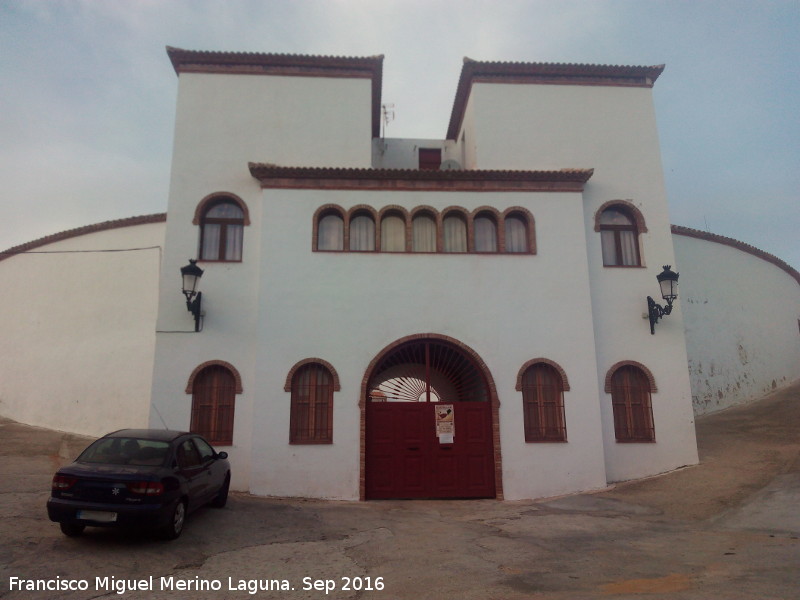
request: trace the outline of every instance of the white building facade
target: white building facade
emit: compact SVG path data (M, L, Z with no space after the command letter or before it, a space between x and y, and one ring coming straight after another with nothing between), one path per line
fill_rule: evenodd
M651 93L661 68L465 62L445 140L402 140L379 138L381 57L343 58L196 52L169 49L179 82L174 154L160 292L150 424L203 430L225 446L236 465L234 486L261 494L349 499L393 497L537 497L603 487L609 482L666 471L697 462L691 397L680 307L652 335L641 314L644 297L657 293L656 275L674 260ZM204 317L198 334L175 289L176 274L189 257L200 259Z

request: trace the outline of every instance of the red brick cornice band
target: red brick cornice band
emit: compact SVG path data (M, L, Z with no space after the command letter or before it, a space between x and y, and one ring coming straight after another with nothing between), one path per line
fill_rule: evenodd
M735 239L683 226L675 225L671 225L671 230L672 234L686 236L730 246L737 249L755 256L773 264L786 272L800 285L800 272L781 259L758 248Z
M102 222L60 232L12 247L0 253L0 262L14 255L32 251L49 244L88 234L119 228L154 223L166 222L166 213L152 214Z
M242 379L238 370L229 362L217 359L206 361L195 368L190 375L184 393L189 394L193 393L194 381L199 373L204 369L211 366L219 366L228 370L234 378L235 384L235 394L243 394Z
M261 182L261 188L310 189L337 189L391 191L475 191L500 192L519 191L524 192L537 191L582 192L585 184L593 173L593 169L567 169L555 171L448 170L380 169L285 167L263 163L249 163L250 174Z

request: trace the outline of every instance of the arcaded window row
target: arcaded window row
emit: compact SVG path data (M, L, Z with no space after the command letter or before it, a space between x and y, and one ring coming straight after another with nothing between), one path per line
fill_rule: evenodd
M390 206L378 211L368 206L360 205L347 210L337 205L326 205L316 211L313 221L313 251L350 252L528 254L536 254L535 220L526 208L512 207L501 212L491 207L483 207L470 211L460 207L451 207L441 211L428 207L418 207L409 212L400 206ZM198 255L201 261L238 262L242 261L244 230L249 221L246 203L233 194L214 194L201 201L196 210L194 223L199 225ZM647 231L641 212L630 201L612 201L603 205L595 214L595 231L599 232L604 267L642 267L640 234Z
M346 211L339 206L327 205L318 210L314 218L314 250L318 251L456 253L535 253L535 235L533 214L521 207L509 208L502 212L490 207L483 207L470 212L460 207L451 207L440 212L430 207L418 207L410 212L401 207L391 206L378 211L368 206L358 206Z

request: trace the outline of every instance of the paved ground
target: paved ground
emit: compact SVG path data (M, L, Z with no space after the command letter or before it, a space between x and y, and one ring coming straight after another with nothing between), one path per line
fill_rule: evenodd
M53 470L75 456L85 439L0 420L0 598L119 598L206 599L245 598L504 599L625 599L630 598L755 600L800 599L800 384L744 408L733 409L697 420L702 465L659 477L619 485L609 491L537 502L429 501L352 503L258 498L235 493L224 510L205 509L191 517L181 539L163 543L146 535L132 536L96 529L77 539L66 538L46 517L44 507ZM86 582L86 591L29 592L10 589L11 577ZM251 593L254 580L295 588ZM134 578L149 586L152 575L152 590L116 592ZM219 581L220 590L180 591L177 586L208 585ZM328 592L310 587L316 583L335 587Z

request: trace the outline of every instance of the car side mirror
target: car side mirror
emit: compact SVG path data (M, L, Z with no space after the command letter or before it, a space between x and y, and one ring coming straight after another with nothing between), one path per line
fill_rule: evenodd
M228 456L227 452L224 451L216 453L216 458L219 459L226 459L229 457Z

